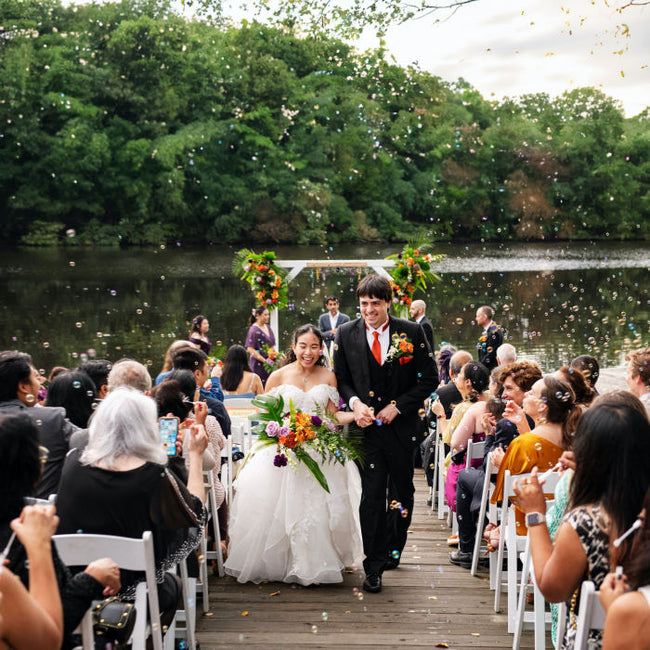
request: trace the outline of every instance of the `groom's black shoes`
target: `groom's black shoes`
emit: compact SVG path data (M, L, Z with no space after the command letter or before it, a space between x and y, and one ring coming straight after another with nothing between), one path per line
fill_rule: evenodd
M370 593L379 593L382 589L382 580L381 575L374 574L366 575L366 578L363 584L363 589Z

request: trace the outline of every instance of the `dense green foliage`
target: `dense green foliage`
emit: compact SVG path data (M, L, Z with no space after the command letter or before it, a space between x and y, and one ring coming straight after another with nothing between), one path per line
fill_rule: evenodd
M170 241L329 243L378 239L403 240L418 232L437 238L645 238L650 237L650 112L626 120L617 102L593 89L576 89L554 100L542 94L499 103L489 102L462 80L450 84L428 73L389 64L381 51L358 54L342 41L297 37L289 31L253 24L222 30L201 22L189 22L172 12L164 0L126 0L116 4L64 6L57 0L1 0L0 17L0 227L7 240L41 245L56 242L114 244Z

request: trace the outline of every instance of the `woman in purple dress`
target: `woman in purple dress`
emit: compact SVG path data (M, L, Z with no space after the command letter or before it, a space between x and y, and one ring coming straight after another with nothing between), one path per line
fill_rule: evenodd
M275 337L273 332L269 325L270 312L265 306L257 306L252 312L250 319L249 328L246 339L245 346L250 355L250 369L259 376L264 385L270 373L264 366L264 364L272 365L276 357L269 358L269 351L273 349L275 345Z

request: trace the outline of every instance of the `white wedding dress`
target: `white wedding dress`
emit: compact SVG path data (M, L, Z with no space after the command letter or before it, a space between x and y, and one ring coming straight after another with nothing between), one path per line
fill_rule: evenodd
M274 444L256 452L245 464L234 483L235 494L230 512L229 529L229 556L225 564L226 573L234 576L241 582L279 581L304 585L341 582L343 567L362 566L363 552L359 515L361 482L355 462L322 462L316 455L331 492L326 492L302 462L295 466L275 467L273 463L277 450ZM320 383L306 392L293 385L282 385L269 392L282 395L287 406L291 398L295 407L309 414L325 413L329 399L338 404L338 393L333 387Z

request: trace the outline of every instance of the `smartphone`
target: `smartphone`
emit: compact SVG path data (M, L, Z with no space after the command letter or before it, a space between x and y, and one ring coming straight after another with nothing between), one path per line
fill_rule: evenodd
M179 417L161 417L159 420L159 430L161 439L166 453L168 457L176 457L176 444L178 436L179 424Z

